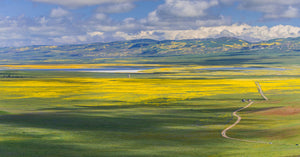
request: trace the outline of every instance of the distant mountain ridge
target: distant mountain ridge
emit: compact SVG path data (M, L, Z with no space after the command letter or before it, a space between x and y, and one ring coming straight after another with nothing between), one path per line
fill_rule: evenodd
M128 57L151 56L163 56L176 55L197 54L201 54L236 51L246 51L268 49L274 49L288 51L300 51L300 37L296 38L273 39L273 40L258 42L254 43L232 37L222 37L220 38L197 39L181 40L168 40L160 41L149 39L144 39L124 41L120 41L105 43L96 43L72 45L50 46L33 46L14 48L10 47L6 48L0 48L0 62L4 62L10 60L42 60L73 59L86 59L105 58Z

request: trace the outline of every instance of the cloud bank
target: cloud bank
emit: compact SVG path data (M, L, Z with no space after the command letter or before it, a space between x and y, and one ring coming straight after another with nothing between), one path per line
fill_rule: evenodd
M274 26L270 28L265 26L257 27L259 26L252 26L245 24L240 25L234 24L235 25L226 26L204 27L199 28L194 30L162 30L142 31L136 34L130 34L122 32L116 32L115 35L120 36L125 39L128 40L144 38L154 39L159 40L171 40L194 39L209 38L224 37L235 37L250 41L256 41L267 40L277 38L296 37L300 37L300 27L298 27L287 25L280 25Z
M51 45L72 44L98 42L106 42L120 40L145 39L166 40L198 39L204 38L227 37L235 37L250 41L254 41L267 40L277 38L296 37L300 37L300 27L288 25L277 25L272 27L262 26L252 26L245 24L235 24L223 26L224 25L216 26L201 26L195 29L155 29L147 30L148 26L143 25L143 23L134 19L126 19L122 22L116 23L107 17L103 17L99 18L95 17L85 24L81 25L72 23L70 18L63 16L59 18L46 18L44 17L32 19L28 19L24 17L13 18L7 17L0 19L0 47L14 46L35 45Z
M250 41L267 40L277 38L296 37L300 37L300 27L289 25L282 25L279 23L269 27L265 26L258 26L247 24L243 22L233 22L232 17L219 11L221 7L227 7L241 11L260 13L257 21L272 21L288 19L295 19L299 18L300 0L165 0L159 5L142 18L137 19L129 16L127 18L115 20L112 15L116 15L130 12L138 7L137 0L38 0L30 0L35 3L54 4L48 15L39 17L27 17L23 15L18 17L0 16L0 47L13 46L36 45L54 45L99 42L107 42L119 40L127 40L145 38L160 40L176 40L187 39L210 38L227 36L228 37L236 37ZM93 6L94 10L89 16L82 18L75 13L77 8L83 8L88 6Z

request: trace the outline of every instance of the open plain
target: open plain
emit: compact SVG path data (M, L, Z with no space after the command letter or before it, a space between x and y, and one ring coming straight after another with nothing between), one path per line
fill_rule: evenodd
M62 65L63 69L70 68L98 68L113 67L117 68L146 66L146 69L135 73L118 73L63 71L47 71L47 65L2 65L6 70L1 70L0 87L0 107L1 111L0 120L0 151L5 156L37 156L123 156L237 156L295 156L300 155L299 149L300 137L299 133L300 83L299 77L300 69L297 65L279 64L258 64L212 65L159 63L154 64L138 63L127 65L125 60L121 63L88 65L84 64ZM238 124L225 132L228 137L239 139L243 141L227 139L221 136L221 131L234 123L238 119L231 113L248 104L241 99L250 99L255 103L237 113L243 118ZM254 82L259 82L264 93L270 99L266 102L261 96ZM208 68L221 68L244 67L237 70L209 70ZM246 141L264 141L267 143L255 143ZM285 69L287 70L279 70L275 68Z

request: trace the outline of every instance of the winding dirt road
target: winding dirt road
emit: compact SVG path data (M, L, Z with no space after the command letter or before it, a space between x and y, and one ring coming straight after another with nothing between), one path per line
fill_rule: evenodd
M247 142L259 143L270 144L272 143L269 143L261 141L256 141L246 140L242 139L234 138L227 136L227 134L226 134L228 130L229 130L235 126L240 122L242 118L238 115L237 116L237 112L238 112L251 106L254 102L252 100L250 103L243 107L233 112L233 115L238 118L236 122L228 127L222 131L221 135L225 138L235 140Z
M247 108L253 104L255 102L250 102L249 104L244 107L241 108L233 112L233 115L238 118L236 122L230 126L223 130L221 134L222 134L222 136L228 139L235 139L236 141L236 138L233 138L226 135L226 132L235 126L240 122L242 118L238 115L237 116L237 112L238 112L246 108Z
M233 113L233 117L234 116L238 118L236 122L225 129L221 132L221 134L223 137L228 139L241 141L246 142L258 143L269 144L273 144L270 142L256 141L246 140L242 139L234 138L227 136L227 134L226 134L228 130L229 130L238 124L241 120L242 118L236 113L247 108L251 106L254 102L252 100L250 103L243 107L234 111ZM258 82L255 82L255 83L257 87L259 92L263 98L267 101L268 99L263 93L262 89L261 88L261 87Z

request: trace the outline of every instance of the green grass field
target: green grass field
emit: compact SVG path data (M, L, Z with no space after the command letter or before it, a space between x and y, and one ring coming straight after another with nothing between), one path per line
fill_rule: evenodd
M295 156L300 155L300 136L300 119L300 86L298 62L299 58L295 58L296 54L283 57L277 54L257 55L248 54L248 56L208 56L204 58L192 56L180 57L145 58L135 61L127 58L124 62L139 64L161 64L154 69L147 70L142 73L131 74L131 78L125 73L112 74L108 73L35 71L3 71L0 75L0 128L0 156L25 157L51 157L55 156L72 157L85 156L89 157L110 156L130 157L145 156L183 156L265 156ZM251 99L256 101L251 107L238 113L243 119L237 126L227 132L228 136L247 140L271 142L273 144L260 144L237 141L226 139L221 136L221 131L237 120L231 116L233 111L248 104L240 102L242 98ZM198 70L202 66L208 67L221 66L272 67L289 69L284 71L268 70L256 70L220 71ZM269 101L264 101L257 91L254 81L259 81Z

